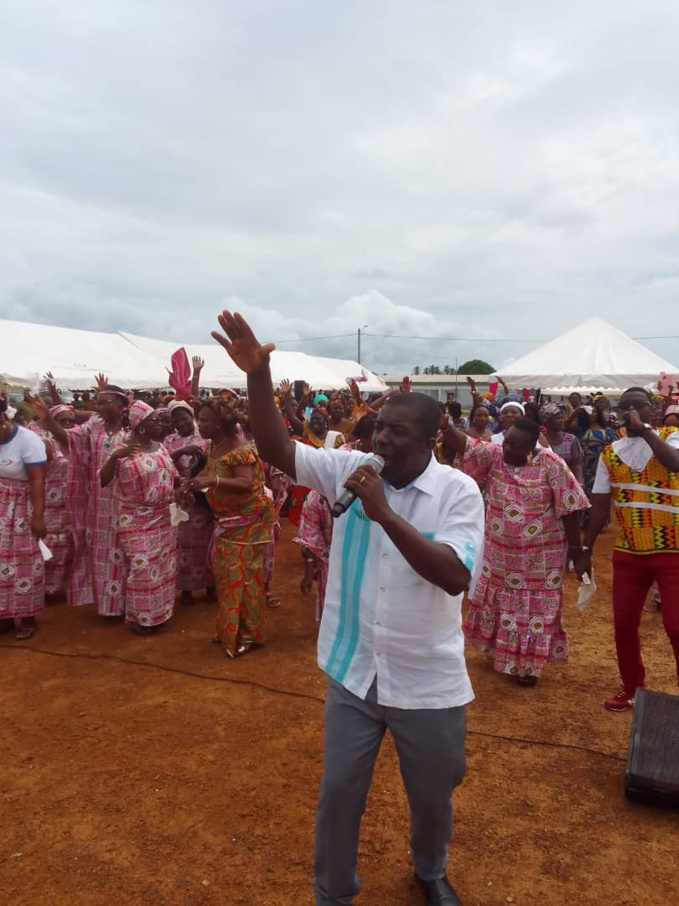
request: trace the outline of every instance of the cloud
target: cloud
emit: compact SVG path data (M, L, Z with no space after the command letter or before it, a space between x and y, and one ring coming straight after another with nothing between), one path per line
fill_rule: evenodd
M0 310L4 317L194 341L206 341L218 308L235 299L264 336L326 355L356 356L356 329L368 323L361 350L366 363L379 370L404 371L415 365L480 357L500 365L594 314L635 336L664 335L677 299L676 249L679 239L679 124L674 87L679 80L677 5L664 0L597 5L577 0L558 10L537 0L412 4L397 0L330 5L301 0L280 4L273 0L119 3L105 8L80 0L51 4L30 0L5 12L0 40L0 114L3 124L0 164ZM672 361L675 341L649 340L647 344Z

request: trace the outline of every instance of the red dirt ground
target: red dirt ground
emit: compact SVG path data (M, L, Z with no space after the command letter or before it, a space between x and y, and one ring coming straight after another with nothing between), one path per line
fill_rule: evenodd
M168 906L280 906L312 904L311 875L314 806L321 771L323 676L315 665L313 603L300 595L301 562L288 525L278 555L276 587L284 606L270 614L270 638L263 650L231 662L211 642L214 608L200 601L192 608L178 606L171 629L161 637L141 639L88 611L49 606L32 641L17 644L5 635L0 646L0 763L0 903L15 906L109 906L116 903ZM537 688L524 690L493 671L483 655L468 653L477 700L469 707L468 773L455 798L456 830L449 873L466 906L563 906L658 906L677 901L679 814L627 802L622 791L630 716L604 712L601 699L617 687L610 612L610 531L601 539L596 565L599 593L583 616L575 608L575 581L569 576L565 616L571 639L571 663L548 669ZM362 831L359 868L364 885L356 906L404 906L423 902L413 883L407 849L408 813L392 742L387 739L380 755ZM642 628L650 688L675 692L671 652L658 615L644 614ZM618 758L550 745L584 746Z

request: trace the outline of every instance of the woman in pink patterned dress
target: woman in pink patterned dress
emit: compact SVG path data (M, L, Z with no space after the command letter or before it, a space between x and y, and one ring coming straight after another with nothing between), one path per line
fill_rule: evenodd
M0 399L0 632L12 631L16 617L20 621L16 633L16 639L29 639L35 632L37 617L44 607L44 565L37 541L47 535L44 513L46 449L43 441L29 430L14 424L8 414L9 408L5 400Z
M275 550L281 534L280 515L283 507L288 498L289 492L293 482L284 472L262 461L267 487L272 495L275 517L272 540L268 546L264 556L264 568L267 606L272 609L280 607L281 601L271 589L274 574L275 562Z
M171 523L170 506L175 500L174 486L175 472L171 458L162 443L163 431L162 416L145 403L136 400L130 407L128 416L131 431L128 444L115 450L101 469L100 478L103 487L110 487L117 503L116 514L117 538L115 548L122 553L122 607L128 627L137 635L149 635L161 630L173 615L176 574L176 529Z
M75 540L74 570L73 583L75 604L95 602L99 616L122 616L124 612L122 553L116 545L116 525L117 503L110 487L101 487L98 474L112 452L128 443L128 432L122 423L129 399L122 389L108 384L96 397L96 416L68 432L72 466L72 498Z
M72 584L74 545L73 522L70 503L71 471L67 439L62 437L63 443L45 425L45 416L57 423L64 432L75 427L74 409L70 406L61 404L49 408L39 396L31 400L34 415L40 420L31 422L29 429L41 436L48 452L45 487L45 518L47 529L45 542L53 557L45 563L45 592L49 597L66 593L68 605L74 604Z
M311 490L303 504L297 536L294 540L300 545L302 549L305 571L300 588L304 595L310 594L315 580L317 584L317 590L315 606L316 621L320 622L322 615L327 584L329 564L329 555L333 529L331 509L326 498Z
M484 485L487 502L486 525L481 572L472 594L464 626L466 643L492 654L496 671L516 677L522 685L534 685L548 661L565 661L568 656L568 638L562 619L562 582L569 548L578 576L585 570L580 544L578 511L589 507L586 496L571 471L560 458L547 448L536 448L540 429L535 422L521 419L506 431L503 445L478 443L469 448L465 455L465 472ZM462 436L456 429L449 429L448 435Z
M178 525L178 548L177 587L180 591L180 603L187 605L193 604L193 592L206 589L206 601L216 602L215 580L209 565L208 557L214 526L214 518L203 494L196 498L196 504L188 509L189 520ZM191 406L185 401L174 401L168 404L174 432L164 439L164 445L170 454L179 475L183 479L190 478L192 465L196 463L196 454L204 454L209 443L199 436Z

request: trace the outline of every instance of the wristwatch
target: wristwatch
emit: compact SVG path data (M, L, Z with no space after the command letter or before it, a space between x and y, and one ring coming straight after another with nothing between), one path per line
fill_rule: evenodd
M654 430L652 425L649 423L643 423L641 427L644 429Z

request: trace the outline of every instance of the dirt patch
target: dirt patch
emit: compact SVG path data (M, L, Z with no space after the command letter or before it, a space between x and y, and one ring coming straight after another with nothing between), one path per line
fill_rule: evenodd
M19 906L110 906L115 903L178 906L280 906L310 904L314 805L321 770L323 676L316 667L313 601L300 596L301 561L287 524L277 560L276 587L284 606L270 613L270 640L262 650L231 662L210 642L215 614L211 605L178 606L170 631L144 640L86 610L74 610L58 603L47 608L34 639L17 647L5 636L0 647L0 763L0 902ZM583 616L575 608L575 581L569 578L565 603L572 655L568 665L550 666L536 689L523 689L493 672L487 659L473 650L467 657L477 698L469 710L468 773L455 798L456 830L449 873L466 906L501 906L505 904L651 906L675 902L679 873L676 851L679 814L628 803L623 796L624 761L554 743L626 756L630 717L603 711L602 699L617 687L610 609L610 554L613 535L611 529L602 537L595 560L599 594ZM387 737L379 759L363 825L359 868L364 888L356 903L365 906L403 906L421 903L407 854L408 812L393 745ZM642 631L650 688L676 692L670 647L658 615L644 614Z

